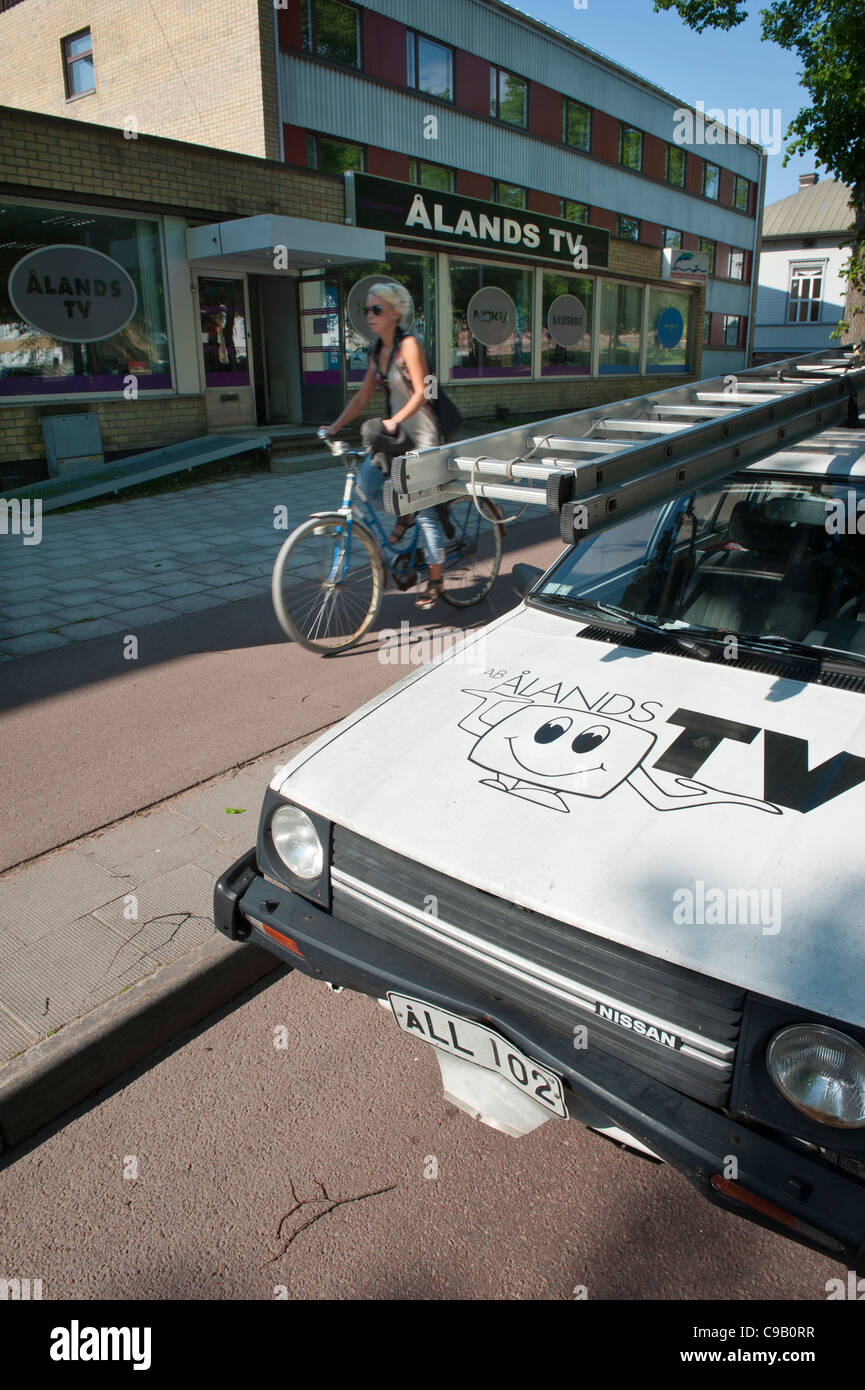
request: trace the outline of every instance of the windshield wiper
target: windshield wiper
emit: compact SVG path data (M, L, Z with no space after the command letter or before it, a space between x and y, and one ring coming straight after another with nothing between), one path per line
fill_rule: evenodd
M599 601L559 594L546 594L542 593L534 596L544 601L574 609L581 609L600 613L613 618L634 631L639 631L669 639L685 650L703 660L708 660L712 655L711 649L676 630L635 615L624 609Z
M841 648L834 648L818 644L807 643L778 634L751 634L713 628L694 626L704 636L716 637L720 640L732 638L744 645L767 651L775 651L812 660L822 667L828 660L847 661L855 665L865 664L865 654Z

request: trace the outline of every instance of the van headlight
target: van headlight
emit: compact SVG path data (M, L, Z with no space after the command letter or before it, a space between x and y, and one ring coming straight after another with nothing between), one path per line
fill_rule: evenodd
M785 1027L775 1035L767 1051L767 1068L774 1084L787 1101L813 1120L839 1129L856 1129L865 1127L865 1047L837 1030L821 1025L804 1024Z
M324 866L324 848L317 830L309 816L297 806L283 805L276 810L270 820L270 833L274 847L281 861L291 874L306 881L311 881L320 877Z

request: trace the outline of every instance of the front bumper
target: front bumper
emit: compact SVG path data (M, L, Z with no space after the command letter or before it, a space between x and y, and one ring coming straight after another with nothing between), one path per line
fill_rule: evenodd
M575 1052L560 1035L507 1008L407 950L382 941L335 918L331 913L259 875L253 848L220 877L214 891L214 918L217 928L233 940L248 940L273 952L284 963L312 977L380 999L390 991L421 998L449 1011L490 1024L530 1057L560 1074L572 1095L565 1095L575 1118L600 1114L683 1174L712 1203L840 1261L860 1274L865 1273L865 1185L805 1152L798 1151L680 1093L597 1049ZM724 1178L733 1169L739 1191L714 1187L712 1179ZM742 1195L750 1194L751 1204L743 1205Z

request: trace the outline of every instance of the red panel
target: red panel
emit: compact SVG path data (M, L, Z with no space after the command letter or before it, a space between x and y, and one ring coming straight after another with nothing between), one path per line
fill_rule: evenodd
M277 13L278 39L280 47L286 49L300 52L302 43L301 22L301 0L286 0L286 8L278 8Z
M534 190L528 190L528 207L532 211L555 217L560 216L560 201L557 196L545 192Z
M733 207L734 197L734 175L731 171L722 167L720 170L719 181L719 201L722 206Z
M307 163L306 154L306 133L304 129L283 123L284 159L287 164L305 167Z
M618 148L619 122L613 117L595 109L592 113L592 152L600 159L610 163L618 163Z
M642 220L640 223L640 242L646 244L658 247L663 245L663 230L660 225L648 221Z
M703 159L688 150L686 161L686 191L697 196L702 196Z
M489 63L473 54L460 50L455 51L455 72L456 106L473 113L489 117L490 113L490 67Z
M464 196L490 201L490 177L466 171L457 171L456 185L458 193Z
M716 278L724 278L728 276L729 272L729 256L730 248L728 244L717 242L716 244L714 273Z
M372 146L367 146L367 168L369 173L379 176L407 182L409 178L409 157L401 153Z
M747 211L752 217L755 216L757 199L757 185L754 181L749 181L749 193Z
M653 135L646 133L643 138L643 160L642 171L645 176L664 181L665 175L666 142Z
M533 80L529 85L529 128L531 133L548 140L560 142L562 137L562 98L560 94Z
M595 207L591 207L589 211L589 225L607 229L611 234L615 234L616 224L616 214L608 210Z
M699 250L699 239L697 235L691 233L683 232L682 237L682 250L688 250L695 251Z
M724 338L723 331L724 315L714 312L711 316L709 347L718 348L724 346Z
M744 283L750 283L752 278L753 252L745 250L744 260Z
M407 81L406 36L405 26L371 9L363 9L363 44L364 70L369 76L404 87Z

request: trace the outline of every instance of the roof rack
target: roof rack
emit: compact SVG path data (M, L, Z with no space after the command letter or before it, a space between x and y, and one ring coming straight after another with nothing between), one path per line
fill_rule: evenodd
M835 348L732 374L691 383L446 445L410 452L394 460L391 482L385 484L384 507L397 516L465 495L539 506L560 515L562 540L566 543L660 501L723 477L835 424L858 426L857 392L865 388L865 366L855 365L854 353Z

